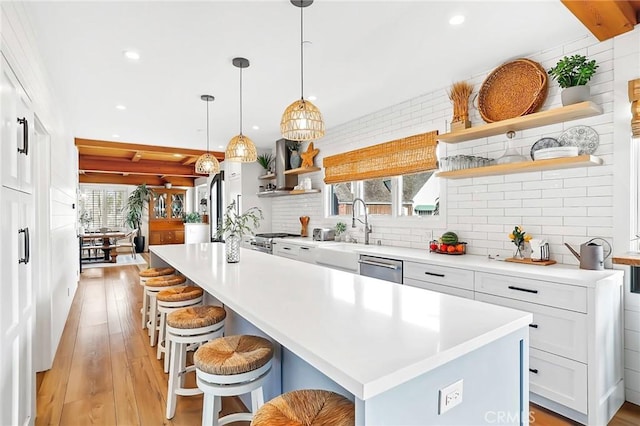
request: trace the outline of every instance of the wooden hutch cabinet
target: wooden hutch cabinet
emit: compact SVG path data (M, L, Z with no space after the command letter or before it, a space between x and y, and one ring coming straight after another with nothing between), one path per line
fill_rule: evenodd
M185 213L186 191L178 189L154 189L155 194L150 201L149 218L149 245L184 244L184 235L183 214Z

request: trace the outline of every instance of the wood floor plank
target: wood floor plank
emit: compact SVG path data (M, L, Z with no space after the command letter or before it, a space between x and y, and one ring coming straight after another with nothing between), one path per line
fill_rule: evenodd
M141 357L129 360L129 373L132 377L136 401L140 418L140 425L146 425L153 426L163 424L170 424L165 417L165 400L153 376L152 366L148 357Z
M60 426L93 425L115 425L116 421L113 391L94 394L87 398L67 403L64 404L62 417L60 421Z
M116 423L122 425L133 425L140 424L140 419L133 382L133 377L131 376L125 349L122 341L122 350L111 353L111 362L113 377L114 400L116 411ZM112 342L114 336L112 335Z

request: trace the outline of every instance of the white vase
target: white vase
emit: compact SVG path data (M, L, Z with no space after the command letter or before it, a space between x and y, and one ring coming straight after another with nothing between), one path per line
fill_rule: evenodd
M586 85L582 85L580 86L575 86L566 88L561 91L561 95L562 105L565 106L574 104L590 100L590 86Z

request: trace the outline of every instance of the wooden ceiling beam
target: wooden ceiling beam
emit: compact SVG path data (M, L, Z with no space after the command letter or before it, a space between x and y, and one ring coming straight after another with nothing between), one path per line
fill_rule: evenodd
M78 169L88 172L115 173L122 173L149 175L157 175L162 174L174 176L193 177L201 176L195 173L195 168L191 166L184 166L178 163L173 163L145 160L141 160L137 162L132 162L128 160L97 156L90 156L80 155Z
M197 160L198 156L189 156L191 157L187 157L182 163L182 165L187 165L194 164Z
M79 138L75 138L75 144L78 148L83 147L98 149L104 149L130 151L143 154L150 153L180 154L186 156L196 156L196 158L205 153L207 151L182 148L156 146L137 144L114 142L99 140L95 140ZM211 151L212 154L220 161L224 159L224 152Z
M162 179L156 176L144 175L131 175L125 176L114 174L84 174L79 176L79 183L111 184L138 185L144 183L150 186L162 186L169 181L173 186L194 187L194 178L184 177L167 177L166 179Z
M131 159L132 162L137 162L141 160L142 158L142 153L139 151L135 151L135 152Z
M599 41L603 41L633 30L634 26L638 23L638 9L637 2L632 2L628 0L560 0L566 6Z

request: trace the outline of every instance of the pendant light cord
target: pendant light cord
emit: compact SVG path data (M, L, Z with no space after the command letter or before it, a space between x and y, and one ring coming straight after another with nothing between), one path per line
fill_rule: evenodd
M242 72L243 68L244 67L240 66L240 104L239 102L240 108L240 135L242 135L243 123L243 99L242 86L243 88L242 81Z
M206 127L207 135L207 153L209 153L209 101L207 100L205 100L206 104L207 118L207 123Z
M301 16L300 23L300 48L301 56L300 54L301 62L301 99L304 100L304 70L303 72L304 66L304 55L303 42L304 44L303 36L303 32L304 28L303 23L303 13L304 7L300 7Z

